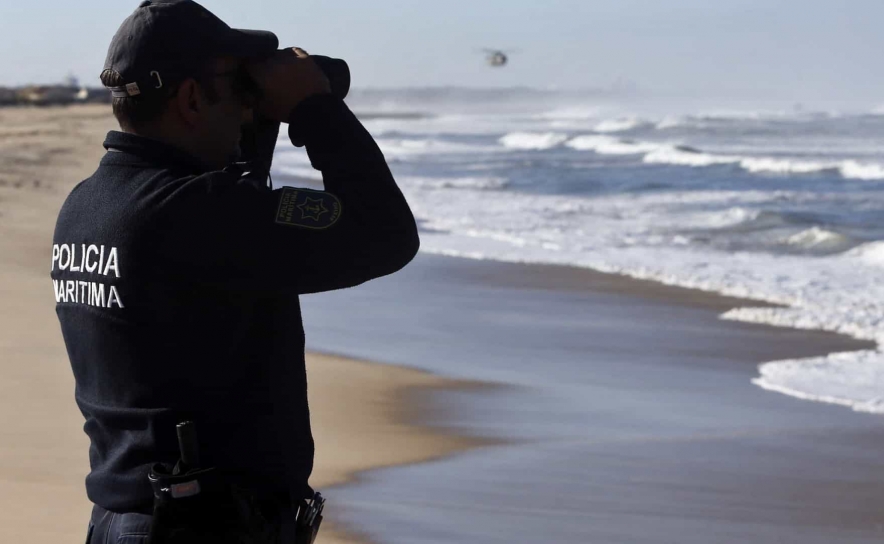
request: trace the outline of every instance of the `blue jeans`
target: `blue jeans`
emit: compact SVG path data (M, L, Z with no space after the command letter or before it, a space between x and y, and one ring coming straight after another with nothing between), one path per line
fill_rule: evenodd
M121 514L109 511L96 505L93 509L92 515L89 525L86 544L143 544L147 542L152 516L138 513L129 513Z

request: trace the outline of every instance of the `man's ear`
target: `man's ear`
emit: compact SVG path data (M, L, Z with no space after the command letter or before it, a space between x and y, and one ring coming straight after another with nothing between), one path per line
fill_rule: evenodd
M179 85L175 100L178 113L181 118L187 125L192 126L196 124L204 106L203 98L198 85L194 79L188 78Z

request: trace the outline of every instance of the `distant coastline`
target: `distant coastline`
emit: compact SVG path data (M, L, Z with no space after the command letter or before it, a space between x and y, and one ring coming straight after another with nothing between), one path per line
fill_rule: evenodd
M111 103L111 94L104 88L85 87L77 85L75 81L62 84L52 85L30 85L19 87L0 87L0 107L21 106L49 106L94 103Z
M348 101L363 103L381 102L394 104L399 107L424 107L430 104L476 104L480 105L497 104L502 100L532 104L541 99L576 100L591 98L599 99L622 98L638 95L637 89L628 87L573 89L545 89L525 87L483 87L430 86L426 87L380 88L367 87L351 89ZM0 86L0 106L48 106L84 103L111 103L111 96L107 89L100 87L89 87L80 85L75 77L58 84L32 84L17 86ZM418 118L424 117L419 114L411 114Z

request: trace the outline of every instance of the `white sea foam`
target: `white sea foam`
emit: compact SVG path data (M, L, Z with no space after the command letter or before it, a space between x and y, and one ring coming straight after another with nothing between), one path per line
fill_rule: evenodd
M753 380L755 384L766 389L790 395L799 398L847 406L857 411L884 414L884 391L881 387L884 382L884 354L877 351L859 351L861 352L838 353L816 358L776 361L760 365L759 369L760 377Z
M884 268L884 242L880 241L867 243L855 248L846 254L847 256L858 260L865 264Z
M461 189L490 190L503 189L508 183L508 179L501 177L451 177L453 178L441 177L437 178L431 177L421 177L411 176L406 178L400 179L400 183L407 184L416 187L435 189Z
M752 157L733 155L715 154L669 146L663 146L652 151L643 157L643 162L650 164L667 164L696 167L733 164L751 173L784 175L817 173L831 170L837 172L845 179L874 180L884 179L884 165L872 163L860 163L854 160L832 161L824 161L763 157Z
M523 130L528 126L540 130L547 130L551 120L531 117L518 118L496 115L464 114L450 113L423 118L407 119L385 118L369 119L364 122L365 127L377 138L395 136L420 137L470 134L471 135L492 135ZM561 120L562 123L569 123L572 121Z
M803 174L819 172L831 169L838 169L836 164L814 161L800 161L784 159L764 158L740 158L738 162L741 167L746 170L753 173L764 172L784 175L793 174Z
M608 133L628 131L636 128L642 125L643 121L634 117L624 118L603 120L594 126L593 131L601 133Z
M730 156L710 154L673 147L662 147L649 153L643 158L643 162L650 164L668 164L684 166L701 167L724 164L730 164L739 162L739 158Z
M661 144L651 143L653 142L628 141L609 136L601 135L584 135L573 138L566 142L565 146L578 150L590 150L600 154L623 155L640 154L652 152L660 148Z
M778 110L753 110L731 109L717 109L689 116L693 119L712 121L750 121L792 118L796 118L796 112L792 111Z
M723 124L734 124L742 122L755 122L769 120L790 121L795 122L825 115L829 117L838 117L838 112L816 112L773 110L746 111L740 110L718 110L704 113L685 115L665 115L654 125L657 130L665 130L673 128L707 128L711 126L719 126Z
M436 138L377 138L376 142L381 150L388 159L400 160L407 159L423 155L461 153L488 153L496 150L489 146L478 146L448 141Z
M602 108L595 106L574 106L561 108L544 112L534 116L539 119L558 121L585 121L598 118Z
M659 130L664 130L673 128L680 127L692 124L689 120L681 116L671 115L665 117L656 123L655 128Z
M846 237L836 232L829 231L818 227L813 227L787 237L785 241L786 244L807 249L812 249L827 246L837 246L848 241Z
M884 165L878 164L861 164L852 160L845 160L838 167L842 175L847 178L869 180L884 179Z
M551 132L542 133L524 132L514 132L505 135L499 139L499 143L502 144L505 148L523 150L543 150L555 147L566 141L568 138L566 134Z
M670 144L641 141L624 140L604 135L583 135L570 139L565 145L574 149L593 151L600 154L644 154L643 161L648 164L667 164L694 167L703 167L733 164L751 173L781 175L810 174L828 171L838 172L843 178L869 180L884 179L884 165L876 164L861 164L854 160L834 161L820 161L707 153L702 151Z

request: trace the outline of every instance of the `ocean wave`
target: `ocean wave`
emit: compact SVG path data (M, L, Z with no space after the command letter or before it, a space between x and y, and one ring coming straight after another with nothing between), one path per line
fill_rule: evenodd
M880 267L884 267L884 242L880 241L864 243L853 249L846 254L847 257L856 259L865 264Z
M663 146L645 155L643 162L650 164L668 164L695 167L703 167L732 164L754 174L771 174L784 175L821 173L827 171L837 172L844 179L875 180L884 179L884 165L871 163L860 163L854 160L830 161L820 161L797 159L710 154L692 148Z
M760 211L756 209L750 209L738 206L715 212L709 212L708 224L707 228L714 228L721 229L732 228L750 223L756 222L761 215Z
M753 383L765 389L783 393L797 398L847 406L858 412L884 413L884 390L880 389L884 381L884 353L876 351L859 351L853 352L831 354L827 356L809 359L776 361L763 364L759 367L760 377L754 379Z
M843 235L817 227L812 227L791 236L786 239L786 243L792 245L805 246L813 246L825 243L829 243L836 240L843 239Z
M846 160L839 164L839 170L844 177L853 179L870 180L884 179L884 165L876 164L861 164L853 160Z
M802 250L821 251L842 251L854 244L853 240L849 237L839 233L827 230L815 226L792 235L783 240L785 244Z
M564 133L550 132L543 133L525 132L511 132L497 140L507 149L532 150L546 150L562 145L578 151L591 151L604 155L643 155L642 162L649 164L664 164L693 167L705 167L721 165L733 165L753 174L794 175L816 174L831 171L846 179L869 180L884 180L884 164L872 163L861 163L852 159L831 161L708 153L693 147L668 143L626 139L602 134L589 134L570 137Z
M557 121L585 121L598 118L601 108L593 106L576 106L557 109L541 113L534 116L534 118L539 119Z
M663 146L649 153L643 158L643 162L650 164L667 164L683 166L702 167L725 164L730 164L739 162L740 158L728 156L709 154L692 149L673 146Z
M842 116L836 112L798 110L762 111L731 111L724 110L690 115L668 115L657 121L654 127L659 130L665 130L675 128L695 128L702 129L712 127L718 127L734 125L741 123L753 123L766 121L783 122L799 122L822 118L833 118Z
M593 131L600 133L609 133L629 131L639 127L645 124L645 122L636 117L624 118L603 120L594 126Z
M274 166L270 174L282 174L283 176L287 176L312 180L322 180L322 173L309 166Z
M600 154L622 155L639 154L647 153L661 148L661 144L647 142L624 140L609 136L601 135L582 135L569 140L564 144L572 149L584 151L590 150Z
M542 133L523 132L513 132L503 136L498 140L505 148L521 150L546 150L557 146L566 141L569 137L565 134L553 132Z
M686 118L681 116L666 116L655 124L655 128L658 130L666 130L668 129L686 126L701 126L701 123L693 123Z
M422 188L437 189L462 189L485 190L498 190L504 188L508 185L508 179L501 177L466 177L438 178L430 177L410 176L400 180L403 185L408 185Z
M838 170L837 164L814 161L805 161L785 159L768 158L738 157L737 160L741 168L753 173L770 173L787 175L790 174L805 174L822 172L828 170Z
M869 163L863 164L853 160L846 160L835 162L823 162L792 160L744 158L740 160L740 166L751 172L763 172L781 174L800 174L820 172L831 170L836 172L846 179L869 180L884 180L884 165Z
M686 116L691 119L703 121L721 121L726 122L739 121L774 120L787 118L800 117L802 112L798 111L780 110L734 110L722 109Z
M475 153L484 153L496 151L494 147L471 145L434 138L411 139L407 138L377 138L376 142L383 153L389 158L399 159L428 154Z

